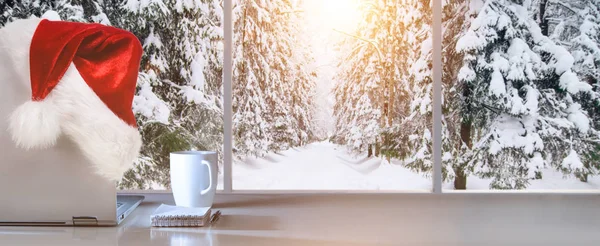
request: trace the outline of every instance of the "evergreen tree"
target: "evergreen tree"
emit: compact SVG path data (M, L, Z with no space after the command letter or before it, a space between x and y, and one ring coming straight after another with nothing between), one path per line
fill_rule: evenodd
M246 0L238 3L234 8L234 58L233 105L234 117L233 121L235 154L239 156L262 156L268 152L277 152L306 143L312 136L312 98L315 76L306 66L312 59L306 50L296 48L301 46L298 26L294 24L293 4L289 0L267 1Z
M384 73L391 74L395 71L386 71L387 65L393 61L385 59L388 54L383 52L384 45L388 45L389 30L381 28L390 21L392 9L398 7L392 3L387 10L387 0L379 0L363 6L361 20L354 33L346 34L340 45L340 50L345 54L337 65L338 69L336 77L337 82L333 89L335 96L334 114L336 119L336 129L334 135L334 142L346 145L350 151L358 154L368 151L369 155L379 155L380 147L380 134L385 122L384 108L386 87L387 82L392 83L390 77L385 77ZM387 43L381 44L382 40Z
M267 28L271 26L271 21L268 6L263 6L251 0L238 2L234 9L234 60L232 90L233 98L233 120L234 154L262 156L267 152L269 145L273 138L272 134L268 130L270 125L265 116L269 111L264 90L267 86L265 82L268 78L270 65L270 59L274 56L270 44L266 42L270 32Z
M442 137L442 178L444 182L453 181L456 189L466 189L466 180L470 172L464 159L465 152L471 147L470 135L461 134L461 124L467 123L460 119L461 96L458 87L457 75L463 63L463 55L455 49L457 38L467 30L469 22L464 19L468 14L470 0L458 0L456 1L443 1L442 32ZM405 146L405 153L408 153L407 167L424 174L431 175L433 166L431 145L432 113L432 69L431 59L432 55L431 38L431 31L428 36L423 34L421 41L422 45L414 49L412 57L417 60L412 62L410 77L410 104L409 113L401 126L405 133L397 138L400 143L407 143L399 146ZM418 28L421 22L422 33L432 29L425 21L431 10L429 4L422 4L420 8L417 6L410 9L419 9L422 16L420 21L412 25Z
M312 48L309 43L308 39L309 33L302 25L301 20L305 17L298 12L293 11L303 4L303 0L298 0L295 4L291 3L285 8L289 9L282 9L282 14L288 15L288 30L291 50L290 62L285 74L286 80L290 84L288 92L289 93L291 114L295 127L293 132L294 136L292 146L301 146L313 141L317 136L315 123L313 121L316 109L315 105L316 101L316 82L317 78L315 64L315 60L312 54Z
M567 50L543 35L541 30L521 1L501 0L489 0L484 3L476 17L471 21L470 29L457 41L456 49L464 54L464 64L460 69L458 75L461 98L461 135L468 135L474 142L465 156L469 166L480 176L493 179L491 186L496 189L521 189L526 187L530 179L539 177L539 169L548 166L567 172L593 172L583 163L590 163L586 156L593 145L588 142L588 138L597 139L597 133L593 128L582 102L597 97L589 84L580 81L572 70L574 59Z
M431 174L433 163L431 159L432 149L432 139L431 132L433 127L432 122L432 50L431 1L427 0L419 1L404 1L398 11L396 23L399 28L395 36L399 41L396 49L398 68L400 77L395 90L399 92L394 103L396 111L394 115L398 118L397 123L391 127L392 136L386 141L394 144L389 147L389 153L394 157L405 159L408 168L422 172L427 175Z
M355 33L350 34L341 44L342 51L347 51L347 56L341 60L337 77L338 83L335 87L336 103L334 109L336 124L335 142L346 145L355 153L362 153L366 151L368 156L381 156L389 159L394 158L403 159L408 158L409 166L424 171L431 168L431 161L427 159L431 152L430 115L431 94L430 55L431 44L430 35L430 1L396 1L380 0L364 4L362 21Z
M221 161L223 136L222 129L222 51L221 6L216 2L207 0L199 1L170 0L164 1L147 1L129 0L121 7L125 12L123 21L125 28L135 33L142 41L144 49L137 95L134 100L134 109L138 114L138 125L142 134L144 143L142 147L141 156L132 170L127 173L120 184L122 188L146 189L158 186L168 188L170 184L169 167L169 152L194 149L218 151Z
M79 1L71 0L8 0L0 4L0 26L2 26L17 19L24 19L33 16L41 17L45 14L50 15L53 19L55 14L62 20L81 22L90 22L92 21L91 17L86 18L84 11L84 8ZM92 5L95 3L91 1L85 4Z
M600 92L600 6L596 0L584 0L582 1L571 1L559 2L551 1L547 3L550 13L546 14L546 19L553 21L554 26L551 37L555 41L562 44L570 51L574 58L574 63L573 70L577 75L581 81L591 84L596 92ZM589 161L584 163L585 169L575 173L581 180L585 182L590 174L595 174L595 170L600 169L600 157L597 153L600 148L600 144L587 143L587 148L593 149L585 156ZM582 105L587 111L588 115L592 122L600 122L600 98L587 98L581 101ZM600 124L593 124L594 130L600 130Z
M571 51L575 59L575 63L574 70L582 80L594 85L597 90L600 83L600 4L595 0L587 0L583 6L584 9L580 12L581 17L582 20L579 25L579 34L573 41Z
M472 174L472 170L468 168L468 161L466 155L472 146L472 142L469 128L470 124L467 118L461 118L461 106L462 90L458 89L461 84L458 80L458 75L463 63L463 54L455 49L459 36L468 30L469 22L465 17L471 14L476 14L476 10L470 9L469 4L470 0L459 0L455 1L445 1L443 7L442 65L443 72L442 77L442 176L443 182L452 181L455 189L466 189L468 175Z

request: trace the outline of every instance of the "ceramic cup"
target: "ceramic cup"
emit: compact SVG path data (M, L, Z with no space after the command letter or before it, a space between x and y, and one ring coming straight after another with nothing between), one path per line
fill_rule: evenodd
M170 169L171 187L176 205L186 207L208 207L212 206L216 191L217 181L217 153L209 151L181 151L170 153Z

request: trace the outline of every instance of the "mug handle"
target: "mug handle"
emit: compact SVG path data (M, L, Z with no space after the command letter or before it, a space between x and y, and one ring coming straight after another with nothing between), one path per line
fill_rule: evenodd
M209 186L205 189L201 191L201 195L204 195L209 192L212 187L212 172L211 167L209 162L205 160L202 160L202 164L206 165L208 169L209 179Z

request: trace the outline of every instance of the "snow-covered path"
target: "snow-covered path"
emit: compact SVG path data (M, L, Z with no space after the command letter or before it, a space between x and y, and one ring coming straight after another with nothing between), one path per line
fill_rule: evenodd
M243 161L235 162L233 168L233 189L256 189L333 190L431 190L431 181L398 165L390 165L378 158L354 157L348 154L343 148L328 142L318 142L302 147L290 149L279 154L271 154L263 158L248 158Z
M388 163L378 158L355 157L348 154L343 148L328 142L318 142L302 147L291 149L278 154L270 154L263 158L248 158L233 163L233 189L238 190L376 190L415 191L430 192L432 183L430 179L405 168L397 162ZM573 178L564 179L561 173L550 170L543 170L544 179L532 181L529 188L535 190L595 190L600 189L600 177L593 177L586 184ZM467 190L489 190L490 180L481 179L476 177L469 177L467 181ZM444 183L444 189L453 189L452 183ZM219 189L222 189L222 175L219 181Z

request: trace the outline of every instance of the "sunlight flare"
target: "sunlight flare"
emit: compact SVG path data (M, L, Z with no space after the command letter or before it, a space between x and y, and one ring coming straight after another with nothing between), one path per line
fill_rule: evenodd
M355 29L360 22L361 14L359 6L360 6L360 0L320 0L314 2L312 7L320 9L321 14L321 18L323 21L323 28L343 30L344 31L351 31Z

